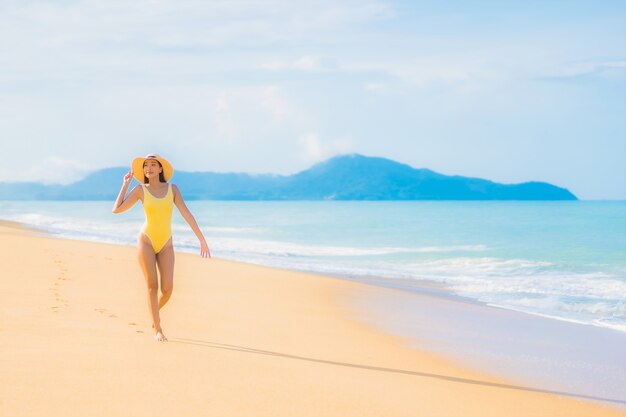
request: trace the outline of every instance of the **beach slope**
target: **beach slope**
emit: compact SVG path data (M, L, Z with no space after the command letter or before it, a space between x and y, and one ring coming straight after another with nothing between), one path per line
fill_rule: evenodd
M353 318L359 313L340 303L360 284L346 280L177 253L173 296L161 312L161 323L169 342L155 342L151 327L145 283L138 264L134 247L53 238L10 222L0 222L0 249L2 256L0 307L0 416L272 416L386 416L624 416L623 412L604 404L527 388L515 381L505 381L465 367L439 355L409 347L404 340L372 329Z

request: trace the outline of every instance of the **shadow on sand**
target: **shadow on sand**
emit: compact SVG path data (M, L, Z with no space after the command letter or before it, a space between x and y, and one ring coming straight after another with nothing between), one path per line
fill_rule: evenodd
M417 371L389 368L336 361L314 358L252 348L247 347L193 339L183 338L169 338L170 342L201 346L216 349L220 349L238 351L255 354L266 355L330 365L354 368L375 371L410 375L427 378L432 378L459 383L486 386L504 389L508 389L540 393L552 394L569 397L598 401L626 405L626 400L612 399L559 391L513 385L456 377Z

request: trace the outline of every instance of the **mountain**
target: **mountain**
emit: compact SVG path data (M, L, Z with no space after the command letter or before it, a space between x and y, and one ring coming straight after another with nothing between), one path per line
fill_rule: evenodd
M369 157L358 154L338 156L317 164L306 170L287 176L270 174L254 175L242 173L189 172L175 171L172 181L181 189L186 200L578 200L575 196L566 189L542 182L529 182L518 184L500 184L484 179L443 175L427 169L416 169L411 166L380 157ZM103 169L92 173L80 181L67 185L45 185L31 182L13 183L0 183L0 200L115 200L120 189L123 176L129 169L121 167ZM138 183L134 180L130 187Z

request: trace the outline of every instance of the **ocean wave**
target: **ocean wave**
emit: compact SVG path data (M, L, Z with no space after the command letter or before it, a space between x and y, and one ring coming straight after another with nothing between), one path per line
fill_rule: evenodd
M216 234L257 234L262 233L267 231L267 229L258 227L228 227L208 226L204 226L200 228L206 236L210 236ZM172 228L173 232L179 232L182 234L188 234L190 229L188 224L184 223L173 223Z
M312 257L343 257L374 256L404 253L418 253L484 251L488 248L484 245L431 246L419 247L364 247L342 246L310 245L268 240L221 238L214 238L211 243L216 250L233 253L245 253L289 257L293 256ZM179 238L180 244L195 244L196 238Z
M601 271L585 272L569 270L563 266L556 263L523 259L469 258L464 257L413 263L410 267L415 277L440 282L459 295L491 305L544 316L622 330L626 330L626 277Z
M580 272L563 270L561 265L551 262L520 259L476 258L465 257L403 264L380 260L363 260L355 263L345 259L329 262L324 258L279 257L266 253L247 254L224 251L227 258L283 268L353 277L368 277L398 279L410 281L423 280L438 282L457 294L489 305L561 320L610 328L626 332L626 278L602 272Z
M323 243L279 241L271 233L271 227L215 227L203 227L214 256L291 269L355 277L370 277L412 280L428 280L441 283L459 295L491 305L564 320L618 329L626 332L626 270L618 263L594 266L577 262L575 266L569 266L553 258L547 260L489 256L500 253L487 244L435 245L405 245L392 243L407 241L404 235L390 236L386 241L391 245L328 245ZM68 213L65 206L50 211L34 212L30 205L27 211L20 211L21 205L1 213L3 218L28 224L66 238L133 245L144 219L142 212L130 212L128 216L111 216L99 209L96 216L89 216L91 206L77 205ZM185 223L173 222L175 249L196 253L199 243Z
M562 270L562 266L551 262L519 259L482 258L456 258L414 263L409 266L418 277L438 281L451 286L457 291L464 294L517 294L521 296L527 294L547 296L556 295L572 298L581 297L591 297L606 299L621 295L626 296L626 279L602 271L584 272Z
M608 328L614 330L622 332L626 332L626 320L622 314L615 317L603 317L596 314L596 318L585 315L577 316L578 318L573 317L570 315L565 315L556 311L553 313L530 308L520 308L518 305L490 303L485 303L490 306L491 306L520 312L556 320L585 325ZM610 306L608 307L613 313L615 309ZM620 307L618 310L622 311Z
M60 217L36 213L19 213L21 214L3 215L4 219L20 222L60 237L91 241L126 244L134 242L141 226L141 222L131 219L126 219L118 218L114 223L95 220L91 220L87 218L76 218Z

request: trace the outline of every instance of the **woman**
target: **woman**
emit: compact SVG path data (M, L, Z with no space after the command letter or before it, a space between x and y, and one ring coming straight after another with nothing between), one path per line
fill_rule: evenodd
M174 203L198 238L201 246L200 253L202 257L210 257L210 252L204 237L191 213L184 203L181 192L176 185L166 183L172 178L173 168L167 160L156 154L150 154L143 158L135 158L132 164L131 169L123 178L123 184L112 211L116 214L130 209L138 200L142 201L146 218L145 222L138 237L138 259L147 283L149 305L155 331L155 340L160 341L167 341L160 323L159 311L170 298L173 288L173 278L175 257L172 243L171 218ZM129 184L134 176L141 184L133 188L126 199L124 199ZM157 265L160 273L162 295L157 304L158 290Z

